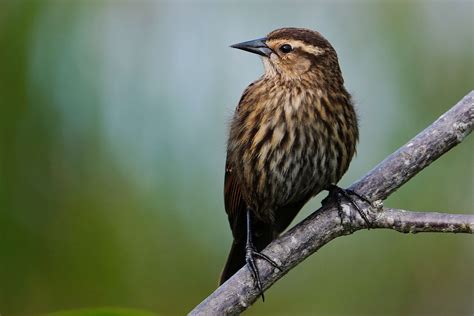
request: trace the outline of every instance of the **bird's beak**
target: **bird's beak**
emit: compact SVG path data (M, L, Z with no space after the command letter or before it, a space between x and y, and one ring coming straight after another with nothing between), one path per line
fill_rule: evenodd
M265 42L266 42L267 38L262 38L254 40L253 40L240 43L232 45L230 47L239 49L253 53L257 54L262 56L269 57L272 52L272 50L267 46Z

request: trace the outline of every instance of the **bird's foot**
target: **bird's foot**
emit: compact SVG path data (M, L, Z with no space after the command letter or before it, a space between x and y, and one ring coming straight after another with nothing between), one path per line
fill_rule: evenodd
M327 202L331 199L333 199L336 201L339 212L342 215L342 197L349 201L358 212L366 224L368 229L372 228L372 223L369 219L367 215L351 196L355 196L372 206L372 202L362 195L352 190L346 189L341 188L336 185L331 184L325 188L330 194L323 200L323 204Z
M281 271L281 268L272 259L265 255L257 251L256 250L253 245L247 243L246 250L245 260L254 280L256 286L262 298L262 301L264 301L264 293L262 285L258 268L256 264L256 259L263 259L275 268Z

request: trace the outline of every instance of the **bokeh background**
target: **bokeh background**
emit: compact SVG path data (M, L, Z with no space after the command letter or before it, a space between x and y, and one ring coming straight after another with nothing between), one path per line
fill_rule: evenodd
M164 315L183 315L214 290L231 241L222 194L227 125L243 89L263 72L257 56L228 48L229 44L261 37L277 27L297 25L321 31L337 49L348 90L354 95L360 117L361 137L358 154L340 184L346 187L446 111L474 87L474 1L337 1L301 2L267 1L253 2L52 1L0 1L0 314L5 315L34 315L61 310L101 306L136 308ZM435 234L405 235L390 231L363 231L330 243L287 275L268 291L266 303L257 302L247 315L472 315L474 311L474 244L472 236ZM437 161L385 201L387 206L416 210L473 213L473 136ZM298 221L318 207L321 198L316 198L304 209Z

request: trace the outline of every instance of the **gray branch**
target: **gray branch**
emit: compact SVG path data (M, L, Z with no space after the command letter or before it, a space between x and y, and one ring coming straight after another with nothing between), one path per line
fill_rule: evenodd
M473 233L474 229L474 215L447 214L430 212L425 213L383 208L381 202L419 172L446 152L461 142L474 128L474 91L472 91L456 105L418 135L379 164L365 176L348 188L374 201L371 205L355 197L354 201L360 206L372 221L371 228L379 228L390 229L405 233L430 232ZM358 230L367 228L367 225L350 202L343 202L340 209L333 203L327 203L269 245L263 252L279 264L282 270L276 269L264 261L258 259L258 265L264 289L267 289L290 270L327 243L337 237L350 234ZM259 296L247 267L243 267L231 278L191 311L189 315L233 315L241 313L255 302Z
M474 233L474 215L437 213L433 212L413 212L404 210L384 208L384 210L376 215L374 226L377 228L383 228L392 229L402 233L436 232L465 233Z

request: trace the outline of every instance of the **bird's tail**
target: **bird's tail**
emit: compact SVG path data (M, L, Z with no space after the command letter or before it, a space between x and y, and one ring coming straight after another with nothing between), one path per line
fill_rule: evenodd
M220 277L219 284L220 285L222 284L234 274L241 268L245 265L245 242L237 242L234 240L231 248L225 265Z

